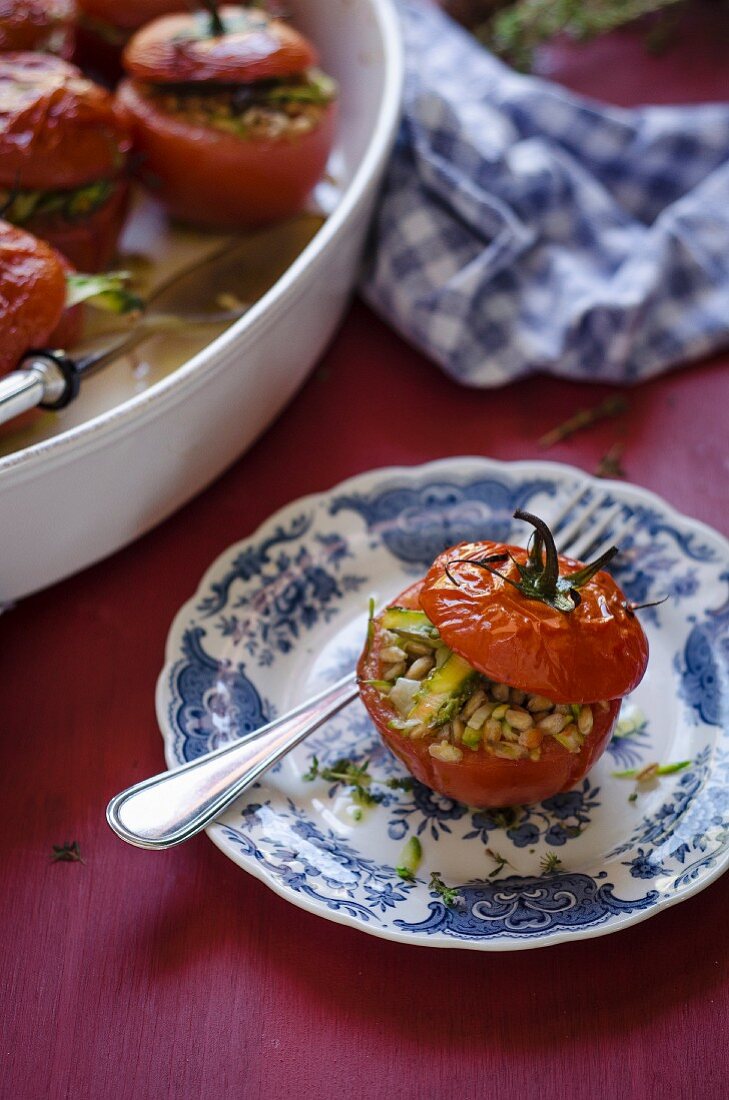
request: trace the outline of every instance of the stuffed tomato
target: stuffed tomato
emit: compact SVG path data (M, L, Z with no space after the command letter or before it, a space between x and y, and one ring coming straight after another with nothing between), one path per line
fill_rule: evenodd
M131 142L110 93L84 78L76 67L50 55L19 52L0 55L0 96L3 106L0 130L0 194L5 219L52 243L75 267L88 271L102 271L111 261L126 212L129 182L126 176L126 160Z
M425 578L407 589L373 621L358 670L362 700L387 745L417 779L443 795L475 807L496 807L540 801L577 783L606 749L617 720L622 698L640 682L648 662L648 645L644 632L616 582L603 570L616 548L589 566L557 554L549 529L536 517L518 512L537 528L530 550L492 542L464 543L439 555Z
M252 227L283 219L299 211L324 171L333 140L336 92L334 83L316 68L317 56L312 44L294 29L260 10L225 6L218 13L200 12L155 20L135 35L124 52L124 65L130 77L119 86L119 101L131 122L142 180L176 219L205 228L236 229Z
M29 348L46 344L62 317L66 298L65 272L61 257L48 245L28 233L18 229L6 222L0 220L0 298L2 302L0 313L0 375L12 369Z
M91 0L77 0L79 13L74 60L82 69L112 87L123 75L121 60L122 51L134 33L148 22L167 14L189 10L191 5L182 0Z
M73 53L76 9L74 0L4 0L0 5L0 52L11 51L36 51L54 53L68 60Z

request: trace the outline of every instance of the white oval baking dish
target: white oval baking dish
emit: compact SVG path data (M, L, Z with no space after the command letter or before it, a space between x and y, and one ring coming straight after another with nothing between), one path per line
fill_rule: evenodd
M3 532L0 602L11 601L56 581L100 559L147 531L201 490L249 446L297 390L326 345L342 315L355 282L366 229L398 122L402 75L400 47L396 18L389 0L291 0L292 20L318 45L323 66L340 84L340 116L335 154L341 196L324 225L275 285L235 324L166 377L137 394L57 434L0 458L0 522Z

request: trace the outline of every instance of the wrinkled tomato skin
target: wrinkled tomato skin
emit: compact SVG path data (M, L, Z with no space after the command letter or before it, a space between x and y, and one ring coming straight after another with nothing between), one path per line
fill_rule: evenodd
M602 571L579 590L581 604L570 612L557 611L538 600L526 598L504 580L464 560L509 553L523 564L528 557L525 549L492 542L463 543L440 554L426 576L420 598L421 605L449 647L490 679L530 692L544 695L557 703L585 703L621 697L633 690L643 677L648 659L648 641L636 616L628 610L624 594L610 575ZM515 565L509 559L494 566L512 581L520 579ZM583 564L560 555L560 574L574 572Z
M72 220L55 216L31 219L26 227L37 236L51 243L76 269L85 273L94 273L106 270L110 265L114 257L119 236L128 210L130 187L128 180L121 180L109 199L91 214Z
M6 222L0 221L0 297L3 307L0 317L0 375L15 368L22 355L30 348L44 346L61 319L66 299L65 271L63 261L50 246Z
M0 53L0 187L32 190L60 190L73 189L98 180L119 177L131 142L112 96L107 91L83 77L77 68L54 56L34 53Z
M291 26L279 20L267 18L260 10L254 14L261 21L256 27L242 31L235 29L235 17L241 9L227 6L220 8L221 20L229 29L225 35L199 37L199 20L190 14L169 16L154 21L137 32L124 50L123 65L128 74L137 80L157 83L199 81L215 81L229 83L248 83L265 79L282 78L303 72L317 63L318 57L313 45Z
M336 112L335 103L326 108L319 126L308 133L272 140L250 140L206 127L193 126L157 108L134 81L125 80L119 88L119 100L131 120L135 144L143 165L143 176L151 192L161 200L174 218L203 228L224 229L250 228L283 219L299 211L324 171L333 140Z
M493 808L537 802L570 788L582 779L604 752L611 737L619 715L621 699L612 699L606 709L593 708L594 725L579 753L571 753L550 736L543 740L540 759L504 760L482 751L464 748L462 761L455 762L440 761L429 754L432 739L409 739L388 726L395 714L393 707L368 680L379 679L382 632L376 622L373 642L361 656L357 669L363 703L385 743L416 779L440 794L472 807ZM421 596L424 581L418 581L393 601L393 605L422 609Z

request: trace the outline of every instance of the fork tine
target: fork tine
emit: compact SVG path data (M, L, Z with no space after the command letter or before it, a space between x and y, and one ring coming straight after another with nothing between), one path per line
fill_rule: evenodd
M555 535L567 516L571 513L573 509L586 494L590 492L589 488L582 485L569 497L560 511L550 518L549 526Z
M557 542L559 551L563 553L570 549L585 525L600 508L604 506L608 498L608 494L597 494L593 500L575 517L573 521L560 531Z
M631 514L625 520L611 535L609 539L605 540L600 546L591 551L591 556L597 558L612 545L616 545L620 550L622 538L635 526L636 519L635 515Z
M603 534L621 513L623 506L620 502L607 509L602 517L598 518L596 524L582 534L577 536L570 546L570 553L574 558L583 559L591 555L591 548L597 544ZM614 540L610 539L611 545Z

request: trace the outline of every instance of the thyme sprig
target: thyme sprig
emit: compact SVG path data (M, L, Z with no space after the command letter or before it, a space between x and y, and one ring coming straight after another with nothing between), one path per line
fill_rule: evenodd
M606 418L616 417L628 410L628 401L624 395L619 394L610 396L596 406L579 410L560 424L543 435L539 440L540 447L546 449L560 442Z
M446 906L450 908L462 903L463 899L457 888L448 887L443 880L439 872L435 871L431 873L429 885L429 890L433 893L437 894Z
M352 788L352 799L359 806L373 806L382 801L382 795L372 792L369 788L374 779L369 772L369 758L360 764L346 758L341 758L335 761L331 766L325 767L321 766L316 755L313 755L310 769L304 774L303 779L307 781L312 781L319 778L331 783L340 784Z

